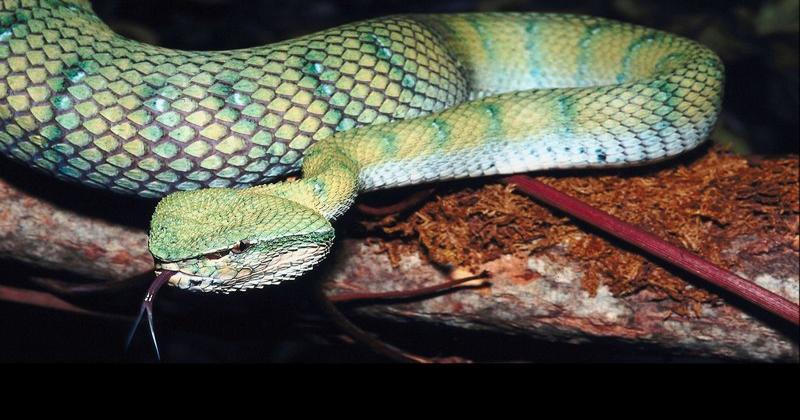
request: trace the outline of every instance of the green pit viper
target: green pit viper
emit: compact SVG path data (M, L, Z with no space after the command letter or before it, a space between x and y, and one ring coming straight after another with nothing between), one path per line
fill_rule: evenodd
M333 221L350 207L359 192L460 178L560 168L620 167L661 160L691 149L708 137L720 110L724 70L716 54L691 40L660 31L600 18L565 14L501 13L437 15L399 15L354 23L267 46L229 51L180 51L139 43L116 34L95 15L86 0L0 0L0 153L61 179L127 194L161 199L152 218L149 246L160 272L174 272L168 283L183 289L225 293L284 282L309 271L329 253L334 236ZM302 169L301 180L267 184L274 179Z

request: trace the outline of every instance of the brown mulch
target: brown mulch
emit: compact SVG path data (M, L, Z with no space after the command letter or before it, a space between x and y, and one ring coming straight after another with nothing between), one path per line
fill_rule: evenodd
M736 271L743 252L753 255L782 252L794 255L800 250L798 188L798 157L746 158L732 154L719 147L712 147L704 152L656 166L613 171L576 172L539 178L543 182L609 213L646 229L673 243L684 247L723 267ZM604 284L616 296L627 296L646 289L657 299L671 299L679 303L676 312L698 311L700 303L718 301L713 294L689 284L675 272L662 268L661 264L624 245L537 203L495 180L481 186L440 193L412 212L361 222L369 234L382 236L377 241L395 265L401 257L417 250L433 263L445 266L473 268L506 254L530 255L556 249L582 265L584 273L582 286L593 295ZM731 253L731 244L744 237L770 239L747 241L746 249Z

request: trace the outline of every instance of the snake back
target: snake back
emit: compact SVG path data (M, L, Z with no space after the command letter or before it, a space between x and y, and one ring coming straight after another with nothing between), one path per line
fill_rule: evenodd
M157 198L175 191L214 187L243 187L264 183L299 169L307 148L339 132L401 120L416 120L469 101L513 91L527 91L528 106L542 107L541 120L557 122L554 133L569 137L578 131L600 143L615 137L617 155L578 143L568 154L544 153L570 167L584 162L626 164L673 154L662 139L675 137L679 147L709 134L721 102L722 65L716 55L693 41L642 27L585 16L529 13L395 16L354 23L271 45L240 50L211 52L181 51L139 43L112 32L83 0L0 0L0 154L63 179L117 192ZM453 126L441 123L437 131L416 134L431 138L402 153L420 156L434 154ZM461 130L478 130L494 122L468 110L453 115ZM359 145L364 161L385 159L379 135L366 135L377 140ZM403 183L371 178L366 189ZM498 105L512 112L514 99ZM542 151L555 145L544 142Z

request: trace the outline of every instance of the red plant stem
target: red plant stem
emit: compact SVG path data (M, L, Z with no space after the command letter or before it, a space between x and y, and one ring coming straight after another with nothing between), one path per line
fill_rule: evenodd
M613 236L677 266L758 306L795 324L800 326L800 306L749 281L717 266L687 250L671 244L652 234L589 205L525 175L515 175L506 178L502 181L518 186L519 190L543 202L604 231Z

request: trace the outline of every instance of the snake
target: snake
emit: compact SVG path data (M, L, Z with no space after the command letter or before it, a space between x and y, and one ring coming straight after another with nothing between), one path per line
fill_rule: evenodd
M382 189L463 178L560 169L623 167L661 161L694 148L707 139L719 116L724 82L724 64L713 51L693 40L659 30L598 17L569 14L523 12L397 15L357 22L264 46L226 51L182 51L142 43L117 34L96 15L87 0L1 0L0 5L0 154L60 179L96 188L159 200L152 217L148 246L156 262L156 273L170 273L168 284L193 291L230 293L294 280L315 267L331 252L335 231L333 222L347 211L359 194Z

